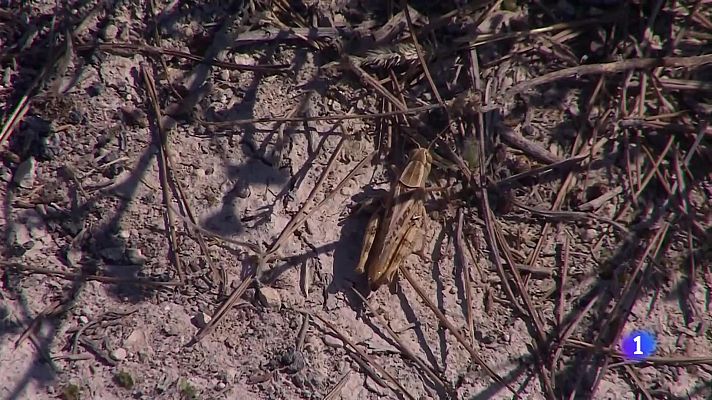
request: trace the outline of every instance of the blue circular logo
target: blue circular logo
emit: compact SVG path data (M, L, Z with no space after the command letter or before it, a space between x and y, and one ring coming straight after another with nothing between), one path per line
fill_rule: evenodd
M642 361L651 356L656 351L656 342L655 335L651 332L640 330L636 330L623 337L621 343L621 349L624 355L628 360L635 361Z

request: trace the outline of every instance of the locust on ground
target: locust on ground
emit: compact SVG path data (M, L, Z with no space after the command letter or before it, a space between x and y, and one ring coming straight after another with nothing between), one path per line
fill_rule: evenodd
M423 243L423 221L425 214L424 202L426 182L431 171L432 159L429 150L420 148L412 151L407 164L400 175L398 180L393 183L380 209L374 213L369 221L363 243L362 251L356 271L361 274L367 273L370 290L376 290L383 284L392 282L398 270L399 265L414 249L417 242Z
M428 298L406 270L400 266L404 258L411 254L419 241L422 247L424 238L423 227L425 212L424 202L427 191L425 187L433 162L429 149L418 148L412 151L408 162L397 180L392 185L379 211L374 213L368 223L361 254L356 270L360 274L367 273L369 288L374 291L384 284L395 282L394 278L400 270L419 295L438 318L468 351L475 362L480 365L493 380L505 386L519 399L517 392L483 361L467 340L459 333L457 329Z

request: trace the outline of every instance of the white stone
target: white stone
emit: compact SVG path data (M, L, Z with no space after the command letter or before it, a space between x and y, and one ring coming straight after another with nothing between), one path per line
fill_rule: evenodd
M126 359L128 355L128 353L125 349L121 348L118 348L111 352L111 356L114 360L119 361L121 361Z
M199 312L192 318L193 324L197 327L201 329L208 325L209 324L212 318L211 316L205 313L201 312Z
M147 258L142 254L140 249L130 248L126 250L126 255L129 262L136 265L144 265L147 260Z
M263 287L259 289L258 297L260 301L264 306L275 309L279 309L281 306L281 295L276 289L268 287Z
M136 352L147 349L148 345L147 337L145 332L141 329L134 329L124 341L123 345L126 349L131 351Z
M336 337L329 335L325 335L321 338L326 346L336 348L340 348L344 346L343 341L340 339Z

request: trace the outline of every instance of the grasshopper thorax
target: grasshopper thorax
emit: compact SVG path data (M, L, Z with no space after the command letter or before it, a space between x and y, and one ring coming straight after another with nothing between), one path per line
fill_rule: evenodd
M427 149L419 148L411 151L410 154L409 160L399 179L400 183L407 187L412 188L425 187L426 181L431 169L432 159L430 152Z

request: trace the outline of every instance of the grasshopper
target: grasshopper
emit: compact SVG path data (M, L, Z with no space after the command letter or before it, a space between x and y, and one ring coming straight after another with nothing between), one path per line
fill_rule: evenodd
M432 157L428 149L418 149L412 150L407 164L397 181L393 183L382 207L378 212L374 213L368 223L359 263L355 271L360 274L367 273L370 290L375 290L385 283L391 282L398 270L399 264L413 251L416 241L422 240L422 227L425 210L424 206L425 186L432 164Z
M419 148L411 152L409 161L397 181L393 183L381 210L373 215L369 221L363 243L362 253L356 271L361 274L367 271L369 287L372 291L377 289L383 284L392 282L403 259L413 251L416 241L422 240L423 219L425 215L424 200L426 182L431 169L432 157L428 149ZM472 357L495 381L504 385L514 393L515 398L519 398L517 392L482 360L468 342L428 298L410 276L406 269L403 274L426 304L431 308L438 318L468 351Z

